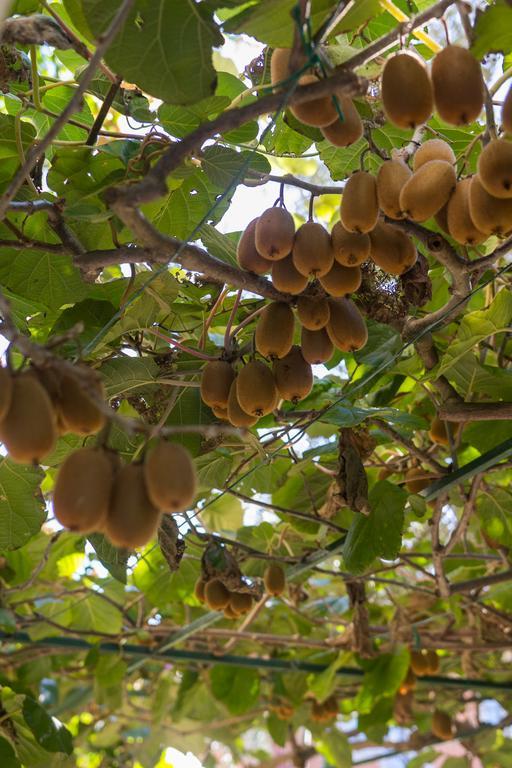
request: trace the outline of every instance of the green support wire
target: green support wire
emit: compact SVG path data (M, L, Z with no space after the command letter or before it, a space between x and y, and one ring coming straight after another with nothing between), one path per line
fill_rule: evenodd
M0 630L0 639L9 643L17 643L42 646L74 651L88 651L96 648L100 653L123 653L128 656L143 657L147 660L181 663L210 664L258 669L275 672L291 672L296 671L319 674L329 668L329 665L297 660L293 661L284 659L240 656L228 654L220 656L214 653L175 649L153 651L144 646L106 642L93 644L79 638L55 637L32 640L27 632L8 633ZM430 675L419 678L418 683L444 688L458 688L507 692L512 692L512 680L503 682L475 679L448 677ZM341 666L336 672L337 676L360 680L364 677L364 671L359 668Z

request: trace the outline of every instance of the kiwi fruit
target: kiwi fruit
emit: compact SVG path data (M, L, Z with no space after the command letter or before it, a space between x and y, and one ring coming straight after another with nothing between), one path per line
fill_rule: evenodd
M227 416L229 421L233 426L241 428L248 428L256 424L259 418L257 415L252 415L245 412L240 406L237 395L237 383L235 379L231 385L227 409Z
M234 610L228 602L228 605L224 608L223 613L224 613L224 617L231 620L239 618L239 614L235 611Z
M503 103L501 116L502 122L502 126L503 130L507 133L512 133L512 85L508 88L508 92Z
M343 266L350 267L360 266L369 257L370 251L370 242L369 235L365 233L356 233L347 231L341 222L336 222L331 233L331 244L335 261Z
M446 122L453 125L460 125L467 124L477 119L484 105L484 82L480 65L473 55L467 49L454 45L449 45L436 55L432 63L431 72L435 106L440 117Z
M290 351L293 341L295 320L293 311L288 303L282 302L272 302L267 304L258 318L255 333L255 348L264 357L273 359L283 357Z
M281 566L276 563L271 563L266 567L263 578L266 592L272 596L277 597L283 594L286 586L286 579L285 574Z
M443 160L455 166L456 159L455 155L450 145L445 141L438 138L426 140L416 151L413 157L413 168L415 172L424 164L432 160Z
M494 234L499 236L507 234L512 228L512 198L497 198L491 195L487 192L482 184L478 175L471 178L471 184L469 190L469 211L471 219L478 230L488 235Z
M448 213L448 205L449 201L434 215L434 219L437 225L444 233L449 235L447 215Z
M293 218L287 210L281 207L275 206L264 211L259 217L255 227L255 243L258 253L267 260L274 261L284 258L291 253L293 246L295 234L295 226Z
M197 493L197 480L195 468L191 455L183 446L160 439L146 455L144 462L144 477L148 494L152 504L159 510L169 513L181 512L191 506Z
M290 110L295 117L301 122L306 125L316 127L324 127L330 125L337 119L338 115L334 101L331 96L322 96L303 102L291 105ZM299 86L307 85L319 82L319 78L312 74L305 74L300 77L298 81Z
M219 611L225 609L229 603L231 595L229 591L224 584L219 578L213 578L206 582L204 593L205 593L205 601L209 609Z
M350 176L345 185L340 208L340 216L343 227L350 232L361 233L366 233L371 231L377 223L379 212L376 178L366 171L357 171Z
M231 385L235 378L235 373L231 364L226 361L220 360L208 361L202 371L200 389L201 398L209 407L226 408L227 406L229 395Z
M408 469L405 475L405 484L408 491L415 494L419 493L431 484L435 478L430 474L420 467L414 467L409 469Z
M274 409L277 398L276 385L271 370L262 361L251 361L241 369L236 380L236 395L241 409L250 415L260 417L269 413Z
M271 82L273 86L287 80L290 75L290 61L292 52L292 48L275 48L272 54L270 64L270 70ZM302 67L305 61L305 58L303 54L299 53L297 64L297 68Z
M429 436L432 442L449 447L450 442L449 435L451 433L453 439L455 436L455 431L449 422L443 421L439 417L435 416L432 420L430 425Z
M304 277L319 277L324 275L331 269L334 259L329 233L321 224L309 221L301 226L297 231L292 253L294 266Z
M337 147L345 147L349 146L357 141L362 137L364 130L363 124L358 112L351 98L346 96L338 96L338 104L343 116L343 120L338 116L336 120L329 125L320 128L322 134L330 143Z
M227 421L228 419L228 411L227 407L217 406L212 406L211 409L215 416L220 420Z
M319 295L316 296L300 295L297 301L297 312L299 321L301 325L309 330L318 330L325 327L329 319L330 311L327 297Z
M371 257L375 264L384 271L395 276L401 275L410 269L415 263L417 259L417 251L413 241L407 233L395 226L380 221L370 234L371 246Z
M10 371L7 367L0 366L0 421L5 417L10 407L11 403L13 388L13 379Z
M320 282L325 291L331 296L336 297L340 297L357 291L361 284L362 280L362 274L359 266L351 267L347 267L342 265L335 261L333 266L329 272L324 276L320 278Z
M400 694L404 695L408 693L416 688L416 676L411 666L409 666L407 673L400 686L399 690Z
M333 344L336 348L346 352L355 351L363 347L366 343L368 338L368 334L365 321L355 304L350 299L344 298L329 298L330 312L330 320L326 327L329 336Z
M428 674L428 662L426 653L422 651L411 651L410 658L410 664L413 671L416 676L422 676Z
M313 374L311 366L304 358L300 346L294 346L287 356L274 362L273 367L273 371L278 392L282 399L289 400L295 404L306 397L311 391L313 384Z
M443 160L431 160L420 167L403 186L400 195L400 206L406 217L416 221L423 222L436 214L448 201L456 185L456 174L453 165Z
M426 652L427 661L428 667L427 674L434 675L438 673L440 669L440 662L438 654L435 650L431 649Z
M412 172L406 163L401 160L387 160L381 166L377 175L377 188L378 200L381 211L387 216L394 219L399 219L403 218L403 214L401 210L399 201L400 193L402 188L412 175Z
M451 717L446 713L440 710L436 709L432 716L432 725L431 727L433 735L442 740L450 740L453 736L453 726Z
M399 53L387 58L382 75L381 92L384 111L389 121L401 128L413 128L427 121L431 116L433 109L433 94L432 85L426 68L423 62L419 57L406 53Z
M72 433L84 436L97 433L106 423L106 416L87 393L87 390L81 387L76 378L65 373L59 375L59 393L57 403L58 418L61 434ZM104 390L101 381L97 380L92 383L91 388L98 399L104 399Z
M234 612L238 615L244 615L248 613L251 609L253 604L253 600L251 595L246 592L231 592L229 605Z
M329 361L333 355L334 349L333 345L325 328L318 330L309 330L303 326L301 333L301 349L304 359L311 365L320 364Z
M105 530L107 537L115 546L132 549L144 546L154 537L158 529L161 518L161 512L154 507L147 493L143 466L139 464L127 464L120 469L115 477L112 492L108 513L105 522Z
M12 460L22 463L33 463L37 462L53 450L57 439L57 426L55 412L49 395L33 373L25 372L13 377L12 384L12 393L9 409L0 423L0 439L4 444Z
M237 258L239 266L243 269L259 275L263 275L269 271L271 267L271 263L260 255L256 248L255 241L255 235L256 225L258 221L258 217L250 222L241 236L237 248Z
M205 601L205 589L206 583L204 579L200 577L197 580L194 587L194 593L199 602L204 603Z
M474 224L470 214L469 203L469 196L471 184L471 178L467 178L459 181L447 205L446 220L448 231L452 238L457 242L463 245L477 245L483 242L488 236L484 233L479 231Z
M289 293L295 295L300 293L304 290L308 283L308 277L301 274L296 268L293 261L293 257L291 254L282 259L272 263L271 274L272 283L276 289L284 293Z
M339 711L339 707L338 702L335 696L331 695L323 703L323 707L326 714L331 717L335 717Z
M493 139L483 149L478 159L478 175L481 183L487 192L494 197L499 198L512 198L512 142L502 139Z
M103 529L108 512L114 477L111 461L103 450L86 447L75 451L67 456L57 474L53 495L53 510L56 518L61 525L74 532L87 533Z

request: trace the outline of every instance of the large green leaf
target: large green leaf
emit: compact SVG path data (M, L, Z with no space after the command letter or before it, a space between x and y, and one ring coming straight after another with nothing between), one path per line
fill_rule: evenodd
M49 752L63 752L69 755L73 752L72 736L65 726L51 717L41 705L29 697L25 697L23 704L23 714L26 722L37 741L43 748Z
M13 746L7 739L0 735L0 762L3 768L21 768L21 764L17 757Z
M108 542L104 535L99 533L90 534L88 538L93 547L100 562L109 572L113 577L122 583L126 584L127 580L126 568L129 554L127 550L117 548Z
M382 654L375 659L363 662L365 671L362 685L357 697L357 708L359 712L366 713L371 711L378 700L384 697L392 697L398 689L406 674L409 665L410 655L408 649L402 646L397 648L393 654Z
M477 17L477 21L474 32L474 41L470 51L478 58L482 58L486 54L490 52L498 52L506 54L512 52L512 8L506 0L495 0L486 10Z
M40 468L17 464L7 458L3 458L0 463L0 550L7 549L13 549L23 546L40 528L46 517L46 512L42 496L39 489L44 474Z
M340 730L334 727L322 733L321 739L317 742L316 747L320 755L324 757L328 765L337 768L349 768L353 765L351 748L346 735Z
M217 79L212 64L212 47L222 44L222 38L211 16L202 5L184 0L137 0L129 17L106 54L106 62L127 80L135 83L150 94L173 104L191 104L213 93ZM106 3L102 0L82 0L82 6L93 32L98 36L106 29L120 3Z
M258 699L260 690L260 676L258 670L217 665L213 667L210 673L210 680L212 692L215 697L224 703L232 714L239 715L244 713L254 706Z
M10 181L21 163L20 153L16 141L16 122L14 117L4 114L0 114L0 191L3 191ZM35 131L33 126L25 120L21 120L19 126L21 144L25 152L30 147L34 140L35 136Z
M477 500L477 508L481 521L483 529L490 539L502 546L512 548L512 495L509 491L502 488L484 489L479 492Z
M352 573L358 574L363 572L373 561L377 556L391 561L397 556L401 545L405 503L407 498L407 493L399 487L387 481L383 480L378 482L372 489L369 495L369 500L371 511L368 516L357 514L349 530L343 550L343 559L348 570Z

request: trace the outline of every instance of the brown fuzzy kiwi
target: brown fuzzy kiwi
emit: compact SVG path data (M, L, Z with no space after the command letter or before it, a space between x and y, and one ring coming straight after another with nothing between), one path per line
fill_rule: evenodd
M0 365L0 421L6 416L11 404L13 388L13 378L9 369Z
M331 695L323 703L324 710L329 717L333 717L337 715L339 711L339 707L338 702L335 696Z
M290 351L293 341L295 321L294 314L289 304L282 302L272 302L267 304L258 318L255 333L255 348L264 357L273 359L283 357Z
M308 277L301 274L295 267L292 254L285 258L272 263L271 274L272 283L277 290L295 295L300 293L304 290L308 283Z
M248 613L252 607L253 603L252 597L249 593L243 592L231 592L229 605L234 612L238 615L244 615Z
M440 669L440 662L438 654L435 650L431 649L426 652L427 662L428 665L427 674L434 675L438 673Z
M414 243L407 233L395 226L380 221L370 234L371 246L371 260L384 271L396 276L402 275L416 263L417 257L417 251Z
M301 349L304 359L311 365L324 363L330 360L334 351L334 347L325 328L318 330L311 331L303 327L301 333Z
M320 129L324 137L332 144L337 147L345 147L349 146L357 141L362 137L364 130L363 124L358 112L351 98L346 96L338 96L339 106L343 115L343 122L339 117L332 123Z
M106 417L94 401L87 393L87 388L82 388L75 377L67 374L59 374L59 393L57 403L59 425L62 434L72 433L84 436L97 433L106 424ZM91 391L99 400L105 397L103 385L98 379L90 383Z
M219 611L224 609L229 604L231 593L219 578L214 578L207 581L205 588L205 602L210 609Z
M453 736L453 726L451 716L440 710L436 709L433 714L432 719L432 726L431 724L432 733L438 738L442 740L450 740Z
M369 235L365 233L356 233L347 231L343 226L341 222L337 222L333 227L331 234L331 242L334 258L337 262L343 266L350 267L360 266L369 257L370 251L370 242Z
M276 360L273 365L273 371L278 392L283 399L296 403L305 398L311 391L313 384L313 374L311 366L304 358L300 346L294 346L288 355L280 360Z
M114 474L111 461L102 449L84 447L69 454L59 469L56 480L53 495L53 508L55 516L59 523L70 530L79 533L86 533L103 530L108 512L114 479Z
M406 53L399 53L388 58L383 69L381 91L384 111L388 119L395 125L402 128L413 128L427 121L431 116L433 109L433 94L432 85L426 68L423 62L419 57Z
M34 374L30 372L25 372L13 377L11 402L8 410L0 424L0 439L4 444L12 460L22 463L32 463L37 462L53 450L57 439L57 428L55 412L49 395Z
M196 597L201 603L205 603L205 591L206 583L204 579L200 577L197 580L194 587L194 593Z
M274 87L277 83L282 83L288 79L291 73L290 68L290 60L292 52L292 48L277 48L273 51L270 63L271 82ZM305 63L305 56L299 52L297 59L296 65L298 69Z
M286 579L285 574L281 566L276 563L270 563L266 568L264 574L264 584L266 592L270 595L276 597L282 595L286 586Z
M330 309L330 319L326 328L329 336L332 342L336 348L346 352L357 350L365 346L368 338L368 334L365 321L355 304L350 299L344 298L337 299L329 299Z
M308 126L323 127L330 125L337 119L338 115L334 101L331 96L322 96L303 102L292 105L289 109L295 117L301 122ZM312 74L305 74L299 78L298 82L299 86L307 85L319 82L319 78Z
M108 513L105 522L105 530L107 538L117 547L123 547L131 549L144 546L156 535L162 515L151 502L146 489L143 466L138 464L127 464L120 469L115 478Z
M456 431L449 422L441 420L439 417L435 416L432 420L430 425L430 429L428 433L431 441L441 445L447 446L450 444L449 433L451 433L452 437L455 437Z
M221 420L226 421L228 420L228 409L221 406L212 406L211 409L214 414L217 418Z
M314 296L304 295L300 295L297 301L297 312L299 321L301 325L309 330L318 330L325 327L329 320L330 312L327 297L319 295Z
M357 233L369 233L377 223L379 212L379 207L377 193L377 186L375 177L366 171L357 171L351 175L347 181L343 192L340 210L341 223L346 230Z
M469 195L471 184L471 178L466 178L459 181L456 186L455 190L447 204L446 219L449 234L457 242L464 245L477 245L483 242L488 236L484 233L479 231L471 218L469 207Z
M485 189L477 175L471 178L471 185L469 189L469 211L471 218L478 230L488 235L505 235L512 230L512 199L508 198L504 199L491 196Z
M260 417L269 413L274 409L277 397L275 381L270 368L260 361L251 361L241 369L236 380L236 393L239 404L243 411L251 415Z
M502 139L493 139L483 149L478 159L478 173L481 183L489 194L497 198L512 198L512 142Z
M456 158L452 148L447 142L441 139L435 138L426 141L415 151L413 158L413 168L415 173L424 164L432 160L444 160L455 166Z
M272 264L257 251L255 243L255 234L256 226L259 216L250 222L241 236L237 248L237 258L239 266L243 269L254 273L258 275L262 275L268 272Z
M294 266L301 274L307 277L319 277L325 275L331 268L334 260L329 233L323 226L309 220L297 230L292 253Z
M189 451L177 443L173 443L160 439L146 455L144 462L144 477L149 498L154 506L161 511L169 513L181 512L191 506L197 493L197 479L195 467Z
M409 469L408 469L405 475L405 485L409 492L415 494L419 493L433 482L435 478L425 470L420 467L414 467Z
M240 615L233 609L229 603L228 604L224 609L223 612L224 613L224 617L231 620L237 619Z
M208 361L202 370L200 392L202 400L210 407L225 408L226 409L231 385L235 378L235 373L233 368L230 363L222 360Z
M333 266L327 274L319 279L322 286L329 295L335 297L340 297L357 291L361 284L362 280L362 274L359 266L351 267L347 267L342 265L335 261Z
M407 164L401 160L388 160L383 163L380 168L377 175L377 190L379 205L383 213L393 219L399 219L403 218L403 213L401 210L399 200L401 190L412 175L412 172Z
M428 665L427 656L425 652L421 651L411 651L410 658L410 664L413 671L415 675L419 677L428 674Z
M512 85L508 88L508 92L503 103L501 117L503 130L507 133L512 133Z
M454 45L448 45L436 55L432 63L431 72L435 106L440 117L445 121L453 125L460 125L467 124L477 119L484 105L484 82L480 64L467 49Z
M229 421L233 426L241 428L249 428L256 424L259 418L257 415L251 415L245 412L240 406L237 395L237 383L235 378L231 386L227 409L227 416Z
M456 185L456 174L453 165L443 160L433 160L422 165L404 185L400 194L400 206L407 218L417 221L425 221L436 214L448 201Z
M448 210L448 205L449 201L434 215L434 219L437 225L444 233L449 235L448 226L447 216Z
M293 246L295 234L295 226L293 218L289 212L283 208L275 206L264 211L258 219L255 229L255 243L258 253L267 260L274 261L282 259L291 253Z

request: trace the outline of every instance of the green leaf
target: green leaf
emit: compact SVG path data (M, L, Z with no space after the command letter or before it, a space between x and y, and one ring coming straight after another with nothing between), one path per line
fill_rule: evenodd
M208 503L201 511L201 518L206 528L212 531L235 531L242 526L243 520L243 508L241 502L236 498L228 494L224 494L218 498L214 499L212 503Z
M439 376L444 374L459 360L473 348L476 344L492 335L509 330L512 322L512 292L502 288L487 309L474 311L465 315L460 324L455 338L451 343L442 358L437 372Z
M410 655L407 647L400 647L392 654L383 654L373 660L364 662L365 673L363 677L363 681L356 700L357 711L364 713L369 713L380 699L394 696L405 676L409 665Z
M477 16L477 20L474 32L474 42L472 46L471 51L476 58L480 59L486 54L490 52L499 52L505 54L512 52L512 9L506 0L497 0L482 13Z
M128 583L126 570L129 553L127 550L114 547L102 534L99 533L89 534L88 539L92 545L100 562L116 580L124 584Z
M485 488L479 491L477 499L477 510L480 517L483 528L489 538L503 546L512 548L512 493L505 489L499 488Z
M382 420L398 425L410 430L421 429L427 427L426 423L422 418L394 408L386 407L381 408L343 405L340 404L333 407L321 418L322 421L344 427L352 427L362 423L367 419L382 418Z
M125 679L127 670L127 664L121 657L114 654L105 654L100 656L95 667L95 699L98 704L106 706L112 709L120 709L123 702L123 680Z
M317 751L324 757L328 765L337 768L350 768L352 765L352 754L350 745L347 737L342 731L332 727L329 731L324 731L320 739L316 744Z
M237 716L246 712L258 701L260 690L260 678L259 673L256 669L224 666L219 665L213 667L210 672L210 682L213 695L227 706L230 713Z
M393 560L400 550L404 517L404 510L407 494L403 489L387 481L383 480L374 485L369 495L369 500L371 512L367 517L357 513L349 530L343 549L343 559L348 570L352 573L358 574L363 572L373 561L377 557Z
M43 748L49 752L62 752L69 755L73 752L73 744L71 734L64 725L47 713L45 709L34 700L26 696L23 703L23 715L27 724L32 732L36 740Z
M147 386L156 384L159 368L153 358L117 357L105 362L99 369L101 374L107 397L111 398L123 395L127 396Z
M208 177L213 184L221 189L228 187L235 182L240 183L248 169L256 170L262 173L269 173L271 169L270 163L264 156L254 152L244 151L240 152L221 146L212 146L206 148L203 153L202 166Z
M13 746L7 739L0 735L0 763L3 768L21 768L21 764L17 757Z
M20 164L20 158L16 140L15 118L10 115L0 114L0 192L5 189L12 179ZM25 120L21 120L19 126L21 142L25 152L29 149L33 142L35 137L35 131L33 126Z
M210 13L202 5L184 0L137 0L131 14L105 55L106 62L116 71L122 73L125 80L135 83L146 92L171 104L191 104L213 93L216 82L216 75L212 62L212 47L221 45L223 41ZM82 0L82 7L96 37L103 32L111 21L120 2L106 3L102 0Z
M267 729L273 741L279 746L284 747L286 743L288 734L289 725L288 721L280 718L274 713L270 712L266 720Z
M227 234L219 232L219 230L210 224L205 224L201 229L199 234L204 245L210 254L223 261L234 266L238 266L237 258L236 254L238 241L241 233L231 233Z
M38 532L46 518L46 512L44 502L39 487L44 476L43 471L38 467L16 464L7 458L3 458L0 463L0 550L9 549L15 549L24 545L34 534Z
M312 674L308 676L308 688L318 702L322 703L326 699L333 693L337 683L337 678L336 674L338 669L345 663L346 657L344 653L340 653L331 664L330 664L321 673Z

